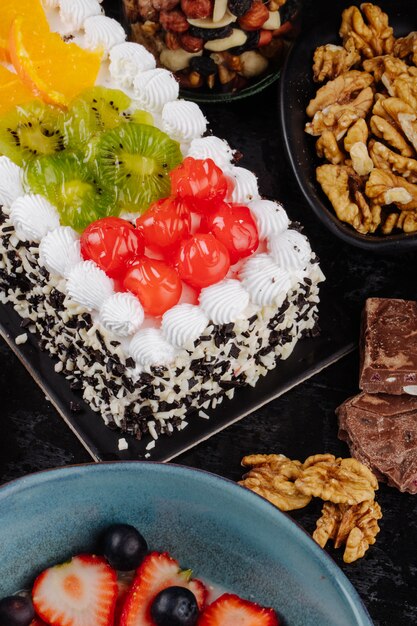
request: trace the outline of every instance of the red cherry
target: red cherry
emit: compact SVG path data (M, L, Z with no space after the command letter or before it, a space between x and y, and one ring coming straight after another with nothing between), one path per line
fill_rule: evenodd
M194 159L188 156L182 163L170 172L172 192L185 200L191 210L201 213L215 209L225 198L228 188L228 182L220 168L216 166L212 159Z
M162 261L154 259L144 256L131 264L126 273L123 283L124 288L138 297L143 307L146 314L153 316L159 316L179 302L181 294L182 287L180 279L177 272Z
M225 246L211 234L197 233L181 244L178 255L177 265L180 277L185 282L195 288L200 289L220 281L226 276L230 266L230 261L229 254Z
M82 255L85 260L93 260L108 276L116 279L121 277L126 270L127 264L136 257L143 254L145 244L142 235L134 227L131 223L123 219L115 217L107 217L98 220L90 224L82 234L80 242Z
M189 210L180 199L174 197L171 197L155 201L146 212L136 220L137 229L142 233L146 246L172 252L180 242L190 234L191 224L191 218Z
M230 257L231 264L233 265L239 260L251 255L257 248L259 244L259 239L257 227L255 222L248 207L243 205L230 205L224 203L213 213L206 215L203 219L202 228L212 233L217 239L223 243L228 250Z

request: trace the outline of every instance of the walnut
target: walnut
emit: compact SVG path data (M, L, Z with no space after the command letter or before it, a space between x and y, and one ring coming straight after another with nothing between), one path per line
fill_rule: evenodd
M305 460L300 477L296 479L295 486L303 494L319 497L326 501L337 503L356 504L368 500L374 500L374 492L378 487L377 479L367 467L355 459L345 459L337 458L332 455L316 455Z
M375 544L375 538L380 529L377 521L383 517L379 504L373 500L368 500L352 506L344 504L336 504L329 502L325 502L322 511L322 515L317 522L313 537L323 549L329 539L333 540L336 549L346 544L343 560L348 564L364 556L369 546Z
M366 143L368 138L368 128L365 120L361 118L356 121L355 124L350 127L344 139L344 147L346 151L350 152L351 148L355 143L360 142Z
M338 142L345 134L348 128L360 118L364 118L371 107L373 102L373 92L371 88L367 87L360 92L356 98L347 104L335 104L327 107L322 111L318 111L314 116L311 122L307 123L304 130L309 134L316 136L320 135L326 130L331 130Z
M374 166L373 162L369 155L368 151L367 146L364 142L355 142L351 147L350 154L352 163L352 167L359 176L365 176L369 174L372 170Z
M417 32L413 31L405 37L399 38L395 41L393 50L393 54L401 59L406 57L411 56L411 60L417 67Z
M345 47L329 44L318 47L315 51L313 59L313 78L315 82L322 82L327 79L333 79L345 72L355 65L360 62L360 54L356 51L353 39L349 38L345 43Z
M392 84L392 91L391 95L396 96L406 103L416 111L417 109L417 76L411 75L411 68L409 68L409 73L406 75L402 75L395 79ZM413 69L417 71L417 67Z
M417 186L409 182L404 178L396 175L389 171L377 168L373 168L365 187L365 192L368 197L373 199L380 204L401 204L401 209L405 210L412 209L417 209Z
M397 227L402 228L405 233L412 233L417 232L417 211L402 211L398 218Z
M413 149L408 143L403 136L397 129L394 124L379 116L373 115L370 119L370 127L373 134L378 138L383 140L392 147L399 151L402 156L407 157L413 157L414 153Z
M242 459L242 465L247 466L252 466L251 470L243 476L243 480L238 483L248 488L264 497L281 510L286 511L298 509L302 508L310 502L311 496L301 494L295 487L294 482L300 475L302 464L298 461L292 461L283 455L251 455L247 456Z
M363 62L363 68L374 76L375 82L383 81L385 84L388 80L390 84L400 75L408 73L408 65L401 60L391 55L384 55L382 56L377 56L371 59L368 59Z
M397 212L393 212L388 214L381 224L381 230L384 235L388 235L392 233L392 232L397 226L398 219L399 217L399 213Z
M345 43L349 38L353 38L357 50L363 57L368 58L392 52L394 43L393 30L388 23L388 16L377 6L370 3L364 3L360 5L361 12L357 7L352 6L344 10L342 14L342 23L339 33Z
M313 117L318 112L333 104L345 104L350 102L354 94L362 90L372 84L373 80L372 75L366 72L362 72L357 70L351 70L342 74L333 80L328 82L318 90L315 98L310 101L306 110L308 116Z
M369 143L369 152L374 164L376 168L387 170L406 178L410 182L416 184L417 182L417 160L408 157L404 157L393 151L383 144L372 139Z
M325 158L331 163L336 165L344 162L345 158L344 154L340 148L332 131L326 129L316 143L316 149L317 155L321 158Z
M413 146L417 153L417 116L413 113L406 113L402 112L398 114L398 121L402 130L407 138Z
M333 206L337 216L342 221L351 224L357 231L365 234L372 231L373 217L368 203L362 192L359 188L361 182L358 178L353 169L339 165L324 164L316 169L316 177L322 188Z

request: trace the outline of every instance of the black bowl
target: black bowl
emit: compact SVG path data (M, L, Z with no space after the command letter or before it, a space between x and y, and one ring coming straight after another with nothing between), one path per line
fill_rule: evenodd
M337 218L329 201L316 180L315 169L320 163L315 151L315 138L305 133L304 128L307 118L305 111L309 101L317 91L317 84L313 82L312 71L312 62L314 50L319 46L327 43L340 44L339 31L342 10L347 6L360 3L343 0L342 2L328 3L329 12L323 21L319 22L307 32L305 32L297 39L288 55L281 74L279 106L280 120L286 153L302 193L315 214L331 232L345 241L360 248L382 252L408 251L417 248L417 234L397 234L384 236L360 234L349 225L342 222ZM417 13L415 0L381 0L379 4L383 10L387 12L396 37L403 36L417 28Z

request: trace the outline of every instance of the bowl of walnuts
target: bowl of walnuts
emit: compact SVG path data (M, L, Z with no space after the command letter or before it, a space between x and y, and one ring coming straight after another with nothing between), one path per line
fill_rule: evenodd
M131 40L143 45L156 57L157 65L172 71L179 82L182 96L198 102L228 101L249 96L265 88L279 77L280 69L291 41L298 32L301 0L189 0L123 0L124 20Z
M318 217L335 234L353 245L382 252L417 248L417 32L409 29L417 28L417 14L412 18L407 10L407 2L385 3L386 13L378 6L370 3L348 6L332 18L298 41L290 53L283 71L281 85L281 120L285 144L291 165L304 196Z

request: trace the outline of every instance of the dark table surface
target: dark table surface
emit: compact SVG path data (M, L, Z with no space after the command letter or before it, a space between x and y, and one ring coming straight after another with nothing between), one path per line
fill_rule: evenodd
M256 171L263 194L283 201L291 217L302 222L314 249L318 253L333 297L345 307L358 328L359 313L367 296L417 298L417 253L395 256L378 256L352 247L334 238L311 213L299 193L285 160L278 124L277 107L277 89L276 84L256 97L227 106L213 105L203 107L214 133L227 139L244 154L242 165ZM311 454L325 452L347 456L349 450L337 437L337 423L334 411L341 402L358 391L358 354L355 352L278 399L177 458L176 462L210 471L235 480L242 476L241 458L248 453L280 453L302 460ZM358 591L376 625L408 625L417 624L417 497L402 493L381 484L377 497L384 514L376 543L359 562L347 565L342 562L342 551L328 550ZM0 483L40 470L69 464L90 462L90 458L76 437L67 427L7 346L2 344L0 348L0 395L2 402L0 417ZM314 504L292 515L310 533L319 514L319 504Z

